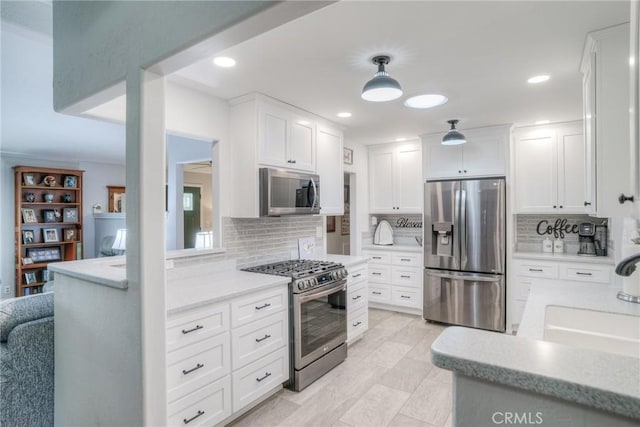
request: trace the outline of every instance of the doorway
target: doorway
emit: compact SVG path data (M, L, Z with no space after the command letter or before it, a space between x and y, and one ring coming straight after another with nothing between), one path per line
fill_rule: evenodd
M344 214L339 216L326 216L327 242L327 254L351 255L351 236L352 232L351 228L352 220L351 222L352 215L351 202L352 198L351 177L352 174L344 173Z
M183 201L184 223L184 249L195 248L196 233L202 231L201 222L201 188L197 187L185 186L183 190Z

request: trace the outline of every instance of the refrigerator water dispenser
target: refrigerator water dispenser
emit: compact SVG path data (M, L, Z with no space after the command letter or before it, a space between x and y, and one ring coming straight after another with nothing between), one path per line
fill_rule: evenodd
M432 247L434 251L433 255L440 256L453 256L453 224L450 222L437 222L432 224Z

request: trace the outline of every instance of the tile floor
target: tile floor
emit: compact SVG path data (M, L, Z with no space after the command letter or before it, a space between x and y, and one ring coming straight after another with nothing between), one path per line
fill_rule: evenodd
M330 426L343 427L406 426L451 427L451 372L434 367L430 361L429 347L445 327L428 323L417 316L373 309L369 309L369 329L361 340L349 347L347 360L300 393L282 390L231 425L235 427L256 426Z

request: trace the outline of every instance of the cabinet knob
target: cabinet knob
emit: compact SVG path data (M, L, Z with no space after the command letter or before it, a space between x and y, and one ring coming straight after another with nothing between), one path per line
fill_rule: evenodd
M292 160L291 163L295 164L296 162L296 160Z
M467 170L464 170L464 173L467 173Z
M620 204L624 204L627 201L634 202L634 196L625 196L624 194L620 194L620 195L618 198L618 200Z
M558 207L555 205L553 205L553 208L555 209Z
M587 206L589 206L593 203L589 202L586 202L585 200L584 204L585 208Z
M462 173L462 170L459 170L458 173Z
M563 205L560 205L559 208L562 209L563 207Z

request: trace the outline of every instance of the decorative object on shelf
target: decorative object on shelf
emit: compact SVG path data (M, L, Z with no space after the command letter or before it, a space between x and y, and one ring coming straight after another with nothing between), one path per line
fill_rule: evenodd
M373 78L367 82L363 88L361 96L363 100L374 102L384 102L394 100L402 96L403 92L401 87L398 81L390 77L388 72L385 69L385 65L388 65L390 61L390 57L386 55L380 55L372 58L372 62L377 65L378 69Z
M77 208L64 208L63 211L63 222L68 223L74 223L78 222L78 213Z
M26 193L25 196L25 200L30 203L36 202L35 201L36 197L34 193Z
M121 186L107 186L109 194L108 195L109 204L108 207L108 212L124 212L123 205L123 199L125 195L125 187Z
M43 217L43 222L46 223L53 223L58 222L59 212L57 216L57 210L53 209L47 209L49 210L44 210L42 211Z
M77 232L76 228L64 228L63 231L64 241L67 242L72 241L76 241L77 239Z
M51 175L48 175L43 178L42 183L44 186L51 187L55 187L56 185L56 181L55 177Z
M33 259L28 257L23 257L22 260L22 264L25 265L30 265L34 263Z
M536 228L536 233L539 235L551 235L555 238L565 238L565 233L578 234L579 232L579 224L569 224L567 219L563 219L557 218L552 226L547 220L543 220L539 222Z
M41 281L44 283L48 282L50 279L50 274L49 270L45 269L41 271Z
M112 248L113 250L122 251L123 254L126 250L126 229L118 229L116 235Z
M23 219L23 223L36 223L38 222L37 218L35 214L35 210L30 208L22 208L21 210Z
M353 150L349 148L343 148L343 160L344 164L352 165L353 163Z
M71 194L67 194L69 193L62 195L62 201L65 203L71 203L73 199Z
M54 199L54 194L50 193L45 193L44 192L43 197L44 202L49 203L53 203Z
M23 230L22 232L23 244L30 244L34 243L35 237L34 231L32 230Z
M334 216L327 216L326 218L327 228L327 232L335 232L336 228L336 217Z
M24 174L23 175L23 181L25 186L35 186L36 184L36 180L34 175L32 174L26 173Z
M560 239L556 239L553 244L553 252L559 254L564 253L564 241Z
M542 252L545 253L553 253L553 241L548 238L545 238L542 243Z
M455 127L459 120L454 119L446 121L451 125L450 130L444 135L442 141L442 145L458 145L466 143L466 139L464 135L458 131Z
M66 175L64 179L64 187L67 188L76 188L77 184L77 177L73 175Z
M59 239L58 232L56 228L51 228L49 229L43 229L43 238L45 243L48 243L59 242Z
M422 221L420 220L413 220L407 217L401 217L396 220L396 224L395 227L398 228L422 228Z
M34 262L38 263L42 262L57 261L62 259L61 255L61 251L60 247L53 247L49 248L27 248L27 256L33 259Z
M30 284L35 283L37 282L35 272L26 272L25 274L24 272L25 280L25 284Z

